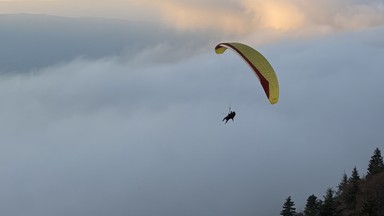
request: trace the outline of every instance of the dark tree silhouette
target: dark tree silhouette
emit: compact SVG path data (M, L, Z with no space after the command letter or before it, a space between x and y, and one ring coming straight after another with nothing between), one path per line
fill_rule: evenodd
M374 155L370 159L368 168L367 177L377 174L383 171L384 169L383 158L379 149L377 147L374 151Z
M321 206L320 211L320 216L336 216L337 214L335 197L334 196L334 192L332 188L328 188L324 197L324 200Z
M348 183L348 177L346 173L344 172L343 176L341 181L337 187L338 189L336 193L337 196L340 196L342 194L346 187Z
M307 216L319 216L320 212L321 201L314 195L312 194L307 198L307 202L304 211L304 215Z
M361 179L355 166L349 179L348 178L348 183L343 194L343 203L345 204L345 208L344 212L348 215L354 215L356 214L357 196L357 195L359 191L359 184Z
M296 208L293 206L295 205L291 198L291 196L289 196L286 200L282 207L283 207L283 209L280 213L280 215L285 216L295 216L296 214L296 210L295 212Z

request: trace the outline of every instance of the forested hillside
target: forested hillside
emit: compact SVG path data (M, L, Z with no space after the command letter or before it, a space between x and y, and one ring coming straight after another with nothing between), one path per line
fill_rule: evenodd
M383 158L380 149L376 148L369 162L366 174L362 178L355 166L350 176L345 173L343 175L341 181L336 188L327 188L325 194L321 199L312 194L307 198L307 202L304 211L296 211L295 205L293 200L290 195L284 203L280 215L285 216L384 216L384 169Z

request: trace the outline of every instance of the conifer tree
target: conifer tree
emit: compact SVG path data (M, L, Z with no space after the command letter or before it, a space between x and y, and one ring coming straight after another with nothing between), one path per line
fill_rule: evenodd
M352 214L356 214L357 194L358 196L359 189L360 177L356 168L355 166L350 177L348 180L348 184L346 185L344 193L342 195L343 202L345 206L344 213L347 213L347 215Z
M334 194L334 192L332 188L328 188L324 197L324 200L321 206L320 212L320 216L336 216L337 211L336 208L336 204Z
M291 196L289 196L286 200L286 202L282 205L283 209L280 213L280 215L285 216L295 216L296 214L296 210L295 212L296 208L293 206L295 205L291 198Z
M370 159L368 168L367 177L370 176L377 174L383 171L384 169L384 167L383 158L379 149L380 148L376 148L374 151L374 155Z
M356 165L352 171L351 177L349 178L349 182L352 183L357 183L360 179L359 173L358 172L356 167Z
M336 195L340 196L345 189L346 185L347 187L348 181L348 177L346 173L344 172L342 179L338 186L338 192L337 190Z
M320 212L320 205L321 203L316 196L312 194L307 198L307 202L304 211L304 215L307 216L319 216Z

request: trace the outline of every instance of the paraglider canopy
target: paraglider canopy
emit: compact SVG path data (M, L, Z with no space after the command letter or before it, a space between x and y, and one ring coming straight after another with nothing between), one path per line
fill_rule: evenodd
M231 43L221 43L216 46L215 49L216 54L221 54L225 52L229 48L239 54L244 61L249 65L254 72L258 78L270 103L275 105L278 101L279 97L279 86L278 82L277 77L274 70L271 65L263 55L254 49L242 43L233 42Z

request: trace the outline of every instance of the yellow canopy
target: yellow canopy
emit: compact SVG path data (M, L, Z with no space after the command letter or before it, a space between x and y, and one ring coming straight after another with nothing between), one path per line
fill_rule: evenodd
M278 82L277 77L271 65L263 55L254 49L244 44L234 42L232 43L221 43L216 46L215 49L216 54L221 54L225 52L225 50L229 48L236 52L245 60L255 73L259 80L271 104L277 103L279 98L279 86Z

